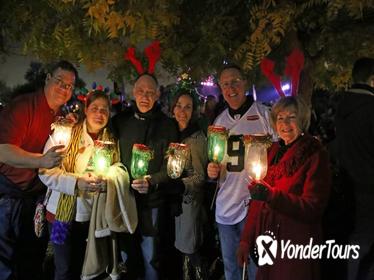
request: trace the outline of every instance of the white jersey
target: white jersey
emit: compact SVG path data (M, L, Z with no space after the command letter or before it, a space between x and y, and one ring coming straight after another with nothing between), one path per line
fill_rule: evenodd
M269 111L265 106L255 101L243 116L238 115L233 118L229 113L228 109L224 110L216 119L214 125L224 126L229 132L229 136L227 144L226 154L222 163L222 169L220 173L219 184L219 189L216 201L216 221L221 224L230 225L236 224L243 220L247 213L247 208L250 196L247 186L250 182L249 176L244 167L244 144L242 140L242 135L253 134L274 134L269 122Z

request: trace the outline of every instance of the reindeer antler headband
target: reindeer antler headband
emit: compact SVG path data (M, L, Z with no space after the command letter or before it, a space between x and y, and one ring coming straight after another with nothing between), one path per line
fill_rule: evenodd
M301 50L295 48L287 58L286 61L286 67L284 71L285 75L291 78L291 83L292 97L297 95L298 86L301 72L304 66L304 56ZM284 98L285 94L281 86L281 76L274 73L275 62L267 58L263 58L260 64L260 67L262 72L274 86L280 96Z
M135 48L128 48L126 52L124 54L124 58L125 60L129 60L134 66L138 74L141 75L145 73L153 74L155 69L155 65L159 59L160 57L160 42L158 41L154 41L148 46L144 49L145 54L147 57L149 62L148 67L148 71L144 70L144 69L140 60L136 58L135 52Z

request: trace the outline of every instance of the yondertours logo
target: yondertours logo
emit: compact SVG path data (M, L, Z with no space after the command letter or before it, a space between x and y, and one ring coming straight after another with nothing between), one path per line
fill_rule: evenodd
M271 265L273 264L276 257L278 245L278 243L273 232L269 231L266 231L264 235L261 235L257 237L256 241L258 258L259 258L258 264L261 266L266 264Z
M335 240L327 240L322 244L313 244L313 238L310 238L308 244L294 244L289 240L277 240L273 232L267 230L263 235L259 235L256 239L256 244L255 253L258 258L258 266L269 265L273 265L277 258L277 254L280 253L279 257L282 259L320 259L324 258L327 259L357 259L359 256L360 245L346 245L336 244Z

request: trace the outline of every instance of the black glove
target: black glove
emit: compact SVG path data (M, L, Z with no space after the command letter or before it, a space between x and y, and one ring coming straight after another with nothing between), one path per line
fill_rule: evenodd
M255 184L250 186L249 189L251 195L251 199L255 200L264 201L269 201L271 193L271 189L268 187L262 184L257 183Z

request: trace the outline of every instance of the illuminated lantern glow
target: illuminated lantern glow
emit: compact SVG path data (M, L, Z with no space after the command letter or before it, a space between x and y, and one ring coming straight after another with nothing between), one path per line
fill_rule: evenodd
M226 150L228 134L228 132L225 127L221 126L215 126L213 125L208 127L208 158L210 162L213 162L218 164L222 162L224 158ZM209 209L213 209L214 202L218 191L219 180L216 181L216 186L213 198Z
M105 141L96 140L94 143L93 164L94 171L97 176L101 176L105 177L107 174L112 163L113 151L114 143L110 141Z
M266 135L261 134L261 135L244 135L245 151L245 168L250 178L255 181L260 181L266 176L268 163L267 158L267 150L270 146L272 142L271 141L271 135Z
M219 157L220 151L221 149L219 145L215 145L214 147L214 151L213 158L216 159Z
M153 158L153 152L150 148L145 145L141 144L134 144L132 149L131 168L130 166L131 172L131 176L135 179L140 179L147 175L149 165L149 161Z
M144 166L144 161L143 160L139 160L138 163L138 168L143 168Z
M262 172L264 168L263 167L260 162L255 162L257 163L252 163L252 171L254 175L254 176L257 181L261 179L263 172Z
M54 133L53 136L54 141L55 145L65 145L65 146L69 143L70 139L70 129L66 127L58 127L60 128L56 128Z
M167 167L167 173L170 178L174 179L179 178L182 174L189 154L189 150L188 145L176 143L170 143L169 146L167 153L168 158Z
M65 147L66 148L70 141L71 135L71 131L73 124L72 122L62 117L60 117L51 125L51 129L54 131L51 137L50 136L52 143L53 146L60 145L64 145Z
M209 126L208 129L208 157L209 161L216 163L221 163L224 157L226 149L226 145L227 141L228 133L225 127L219 126Z

